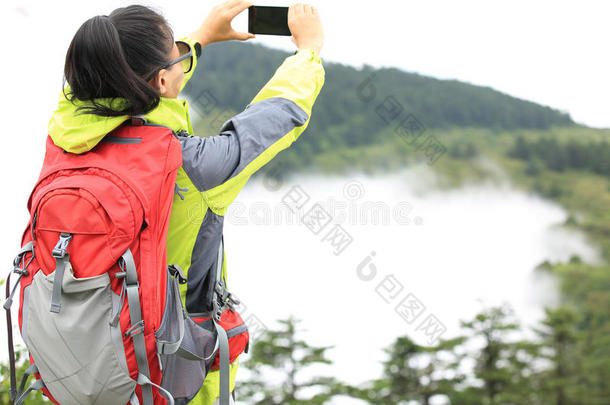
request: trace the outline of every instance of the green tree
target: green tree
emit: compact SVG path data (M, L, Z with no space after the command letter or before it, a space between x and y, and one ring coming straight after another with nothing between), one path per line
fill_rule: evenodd
M455 348L463 342L462 337L446 340L441 340L434 346L421 346L412 341L407 335L399 338L388 348L383 350L389 357L384 363L384 373L382 378L368 382L361 387L347 387L346 394L350 396L364 400L372 404L381 405L393 405L407 401L414 401L423 405L429 405L432 397L439 395L449 396L454 390L456 385L463 381L464 377L459 370L459 365L463 357L455 352Z
M539 375L542 389L549 405L569 405L581 403L580 398L586 392L580 392L578 374L581 367L581 358L578 347L579 339L578 323L580 318L578 313L574 310L566 307L562 307L555 309L546 309L546 317L542 322L541 327L534 329L542 341L539 357L548 361L549 367Z
M576 314L561 312L552 315L550 319L556 331L550 330L556 335L555 340L563 342L563 356L573 360L562 367L568 381L575 381L574 385L567 385L565 395L569 400L573 399L584 405L600 405L610 403L610 332L610 267L606 265L602 266L593 266L577 261L572 261L553 266L552 271L560 276L562 297L564 304L574 309Z
M0 363L0 374L3 378L0 387L0 405L7 405L12 404L10 397L10 371L8 361ZM15 350L16 364L17 388L19 388L20 379L25 374L25 370L29 367L29 358L27 350L21 346L16 346ZM36 405L49 404L50 402L42 395L41 391L36 391L29 394L28 398L25 403L29 405ZM28 382L31 384L33 380L31 376Z
M508 404L535 404L535 399L531 396L532 391L530 376L533 372L528 367L535 354L535 346L525 341L518 339L519 325L515 320L511 309L506 306L488 308L476 315L473 320L460 323L466 332L469 341L480 342L481 347L475 352L471 353L470 357L475 360L474 376L481 384L470 384L464 392L460 392L452 398L452 403L475 403L483 405Z
M530 157L530 147L523 136L519 135L516 139L513 147L508 153L509 156L517 159L524 160L528 160Z
M325 404L334 396L340 394L342 384L333 377L315 377L303 382L298 378L298 374L308 366L319 364L332 364L327 358L325 352L332 347L313 347L297 337L297 326L300 321L291 316L287 319L278 321L283 325L282 329L275 331L269 330L265 331L252 347L251 357L242 365L252 373L252 377L248 380L239 384L237 395L251 405L277 405ZM315 388L320 392L308 397L304 397L303 391ZM274 383L268 376L279 373L281 377L281 383Z

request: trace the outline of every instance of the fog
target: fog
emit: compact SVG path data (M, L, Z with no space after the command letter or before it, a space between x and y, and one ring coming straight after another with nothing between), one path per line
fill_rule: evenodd
M381 349L391 344L396 337L407 334L418 343L426 345L459 333L459 320L468 319L484 307L508 303L522 322L528 326L541 318L544 307L557 302L557 289L552 277L533 271L544 260L563 261L576 254L589 263L599 262L599 255L582 234L562 228L567 213L560 207L535 195L518 191L509 184L483 184L447 191L424 188L435 176L424 166L411 168L398 173L372 177L357 173L336 177L298 176L276 183L264 178L253 181L244 189L225 216L225 236L229 287L245 304L243 314L254 336L265 328L279 328L275 321L293 314L302 321L303 337L312 345L337 345L329 354L335 364L331 368L319 367L318 372L329 372L352 384L379 376L384 355ZM344 229L352 241L338 254L327 236L337 224ZM404 316L400 304L406 297L419 303L418 315ZM312 212L320 212L324 208L326 226L311 226ZM310 197L299 211L293 204L295 192ZM383 211L394 212L385 223ZM375 210L379 219L375 225L372 220ZM426 329L432 321L436 327Z

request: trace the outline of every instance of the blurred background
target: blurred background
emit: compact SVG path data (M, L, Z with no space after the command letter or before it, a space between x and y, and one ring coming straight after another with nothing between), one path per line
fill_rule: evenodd
M236 397L242 404L610 404L610 217L606 212L610 198L610 144L608 26L609 4L603 1L389 1L364 2L311 0L322 16L326 37L322 54L327 80L314 107L309 127L290 149L282 152L250 181L225 216L225 240L230 288L242 301L240 312L250 327L251 351L242 356ZM65 54L74 33L86 19L134 2L4 1L0 6L3 141L0 149L4 191L1 255L8 272L28 218L25 204L41 168L48 121L60 95ZM182 94L189 102L196 136L213 136L227 119L243 110L286 57L296 50L289 37L258 36L253 41L212 44L204 49L195 74ZM216 1L139 2L159 10L171 23L176 39L197 29ZM234 29L247 31L246 11L233 20ZM256 1L256 5L291 6L292 1ZM6 339L3 326L0 343L4 348Z

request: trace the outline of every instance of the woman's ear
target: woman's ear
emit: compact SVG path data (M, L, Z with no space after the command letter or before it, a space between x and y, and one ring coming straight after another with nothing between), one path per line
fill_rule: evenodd
M161 69L149 82L150 85L158 90L161 96L165 95L168 89L167 86L166 69Z

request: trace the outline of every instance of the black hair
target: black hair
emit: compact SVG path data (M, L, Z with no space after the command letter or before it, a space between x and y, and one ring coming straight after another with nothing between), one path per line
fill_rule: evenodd
M138 4L116 9L108 16L95 16L83 23L72 40L66 55L63 83L64 87L64 96L74 104L74 99L91 101L92 105L79 107L77 111L83 110L83 113L109 117L114 116L146 114L158 106L160 99L159 91L149 84L146 80L158 71L167 62L173 48L174 38L172 29L164 17L150 8ZM123 109L113 109L116 97L126 99ZM110 106L103 105L95 101L96 98L111 98ZM71 86L69 94L65 93L65 81Z

